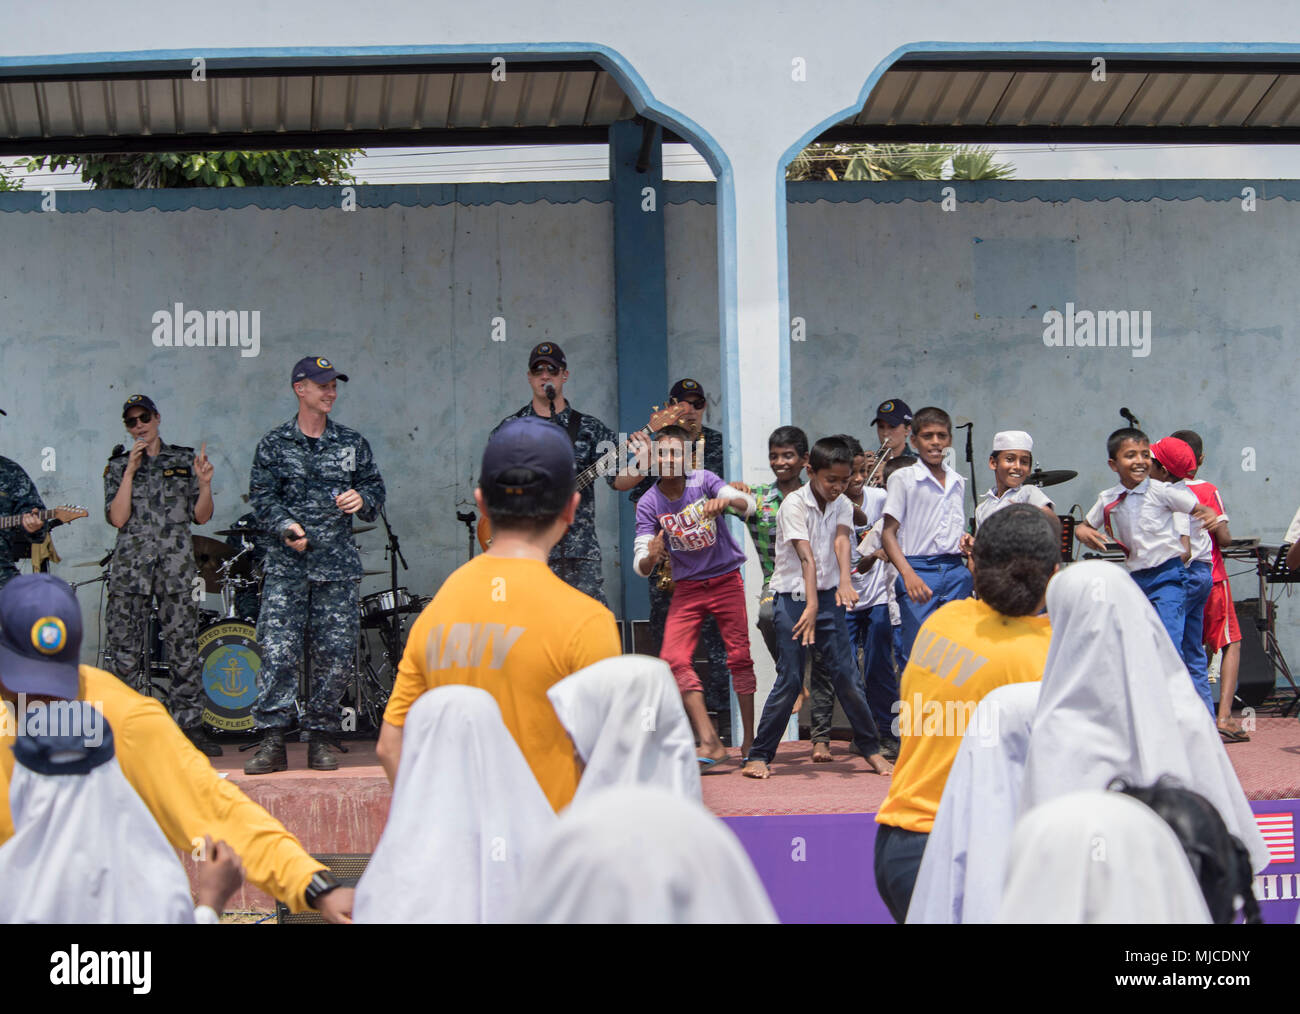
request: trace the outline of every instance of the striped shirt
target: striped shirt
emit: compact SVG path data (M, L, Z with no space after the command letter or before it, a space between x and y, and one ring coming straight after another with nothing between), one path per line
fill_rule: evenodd
M764 584L770 583L775 567L776 529L777 515L784 497L776 482L756 484L750 488L756 503L756 510L745 520L762 569Z

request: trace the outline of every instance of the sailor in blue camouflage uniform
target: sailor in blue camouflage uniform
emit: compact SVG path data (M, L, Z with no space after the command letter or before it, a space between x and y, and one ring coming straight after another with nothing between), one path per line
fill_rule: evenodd
M105 621L107 647L113 658L112 669L117 677L142 693L150 693L150 675L144 668L151 605L156 607L170 679L167 702L168 712L195 745L210 757L223 752L203 731L202 718L205 695L196 644L202 587L193 548L191 522L205 524L213 514L211 482L214 469L206 456L206 443L196 456L194 448L163 443L159 434L160 416L156 405L147 395L133 394L123 405L123 420L133 446L110 457L103 474L106 518L118 531L109 580Z
M19 574L16 564L17 560L29 556L32 545L44 542L47 527L34 512L44 510L44 504L33 483L23 468L11 459L0 457L0 516L20 514L27 515L17 525L0 529L0 588ZM0 410L0 415L8 414Z
M295 364L290 379L298 401L298 414L262 437L254 455L249 498L260 528L271 535L257 633L263 654L253 715L263 739L256 754L244 767L248 775L287 769L284 735L296 715L299 663L308 656L311 684L301 724L308 736L308 767L320 770L336 770L341 699L350 676L359 635L359 585L363 569L352 535L352 516L373 522L385 500L385 487L367 441L357 432L328 419L336 398L338 381L348 381L326 358L308 356Z
M566 358L561 348L553 342L542 342L532 349L529 356L528 381L533 393L532 400L509 418L519 418L533 415L550 418L567 431L574 448L577 473L607 459L601 473L607 484L616 490L630 489L638 478L626 471L619 475L616 453L617 439L613 431L596 417L578 412L564 397L564 387L569 377ZM595 530L595 499L593 482L582 489L574 522L551 552L548 563L552 571L567 583L608 607L604 593L601 553Z
M708 616L700 627L699 650L708 655L709 672L701 677L707 711L716 715L720 735L726 743L730 729L730 679L725 646L715 620ZM707 405L705 393L699 382L688 377L675 382L670 391L669 404L685 404L689 410L678 423L692 435L693 442L703 438L703 459L694 463L692 467L701 467L724 479L724 453L722 433L702 425L702 417ZM660 653L665 625L673 593L660 590L657 575L652 574L649 584L650 607L648 651L656 656ZM657 477L649 476L640 481L628 496L634 504L656 483Z

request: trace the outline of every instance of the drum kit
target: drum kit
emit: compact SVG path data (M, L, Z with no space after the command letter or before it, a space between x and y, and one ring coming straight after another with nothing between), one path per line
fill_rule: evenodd
M202 535L193 536L194 558L206 592L220 597L221 610L200 609L197 649L205 692L203 722L213 733L239 736L255 732L253 709L263 654L257 640L256 626L265 574L256 540L262 534L251 524L240 522L213 534L227 537L227 543ZM417 597L396 583L398 560L406 567L390 529L388 553L392 560L392 569L366 569L362 577L389 576L392 587L360 598L360 634L353 662L353 678L344 708L353 707L359 728L364 723L371 731L378 730L402 653L407 625L429 600ZM164 699L171 675L155 606L149 617L142 663L132 685L145 694ZM109 586L114 554L111 550L101 559L71 565L76 568L99 568L100 575L72 584L74 591L88 585ZM101 594L99 606L100 648L97 666L111 672L115 662L103 633L105 599ZM354 526L354 537L377 530L376 525ZM302 699L307 697L307 674L304 663Z

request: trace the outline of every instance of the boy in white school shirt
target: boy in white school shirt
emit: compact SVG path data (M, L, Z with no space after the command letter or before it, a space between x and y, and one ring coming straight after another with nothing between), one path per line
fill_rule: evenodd
M1102 491L1082 523L1075 528L1075 539L1096 550L1105 552L1108 547L1102 531L1121 547L1129 573L1155 608L1176 650L1180 649L1184 637L1186 598L1184 583L1183 542L1174 520L1176 514L1189 514L1212 532L1219 523L1217 515L1199 502L1194 494L1151 478L1151 447L1146 433L1134 428L1123 428L1110 434L1107 444L1109 467L1118 475L1120 483Z
M919 459L915 466L895 472L888 481L882 547L899 574L896 589L902 629L899 668L904 667L919 628L927 616L945 603L971 596L974 581L962 555L966 518L964 510L965 479L944 462L944 452L952 443L952 422L947 412L934 406L917 410L912 422L912 443Z
M1015 503L1023 503L1039 507L1055 517L1054 505L1039 486L1024 484L1033 469L1033 439L1026 431L1001 431L994 436L989 465L995 476L994 488L988 490L976 509L976 529L998 510Z
M769 766L803 682L804 664L808 647L816 643L830 672L835 693L854 732L854 742L874 772L886 775L893 769L881 754L877 730L866 701L862 679L850 654L844 609L857 601L850 574L850 539L853 528L853 507L844 494L850 479L853 454L849 444L830 436L814 443L809 459L809 482L785 497L778 512L775 569L769 586L774 594L774 623L778 648L777 678L765 704L753 745L742 771L745 776L763 779L770 777Z

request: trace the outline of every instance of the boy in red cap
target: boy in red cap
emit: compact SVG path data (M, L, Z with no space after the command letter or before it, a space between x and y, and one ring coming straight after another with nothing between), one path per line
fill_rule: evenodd
M1209 686L1207 661L1203 644L1203 623L1205 606L1213 587L1213 550L1214 540L1198 519L1186 514L1175 514L1175 528L1188 546L1190 553L1183 575L1185 602L1183 636L1177 646L1199 695L1213 716L1214 706ZM1171 484L1176 489L1191 491L1185 480L1197 469L1196 455L1186 441L1170 436L1151 444L1151 474L1154 479ZM1225 524L1219 524L1215 531L1216 536L1227 531ZM1220 508L1207 503L1225 521Z
M1226 511L1219 491L1215 485L1196 476L1204 462L1203 441L1197 432L1189 430L1178 430L1171 435L1186 442L1195 455L1196 464L1186 481L1187 488L1204 504L1224 519L1225 523L1213 531L1212 550L1212 566L1213 586L1206 604L1203 619L1203 638L1208 654L1222 652L1219 666L1220 694L1217 723L1221 737L1228 742L1244 742L1251 738L1231 715L1238 681L1242 638L1233 602L1231 587L1221 550L1233 540L1228 528Z

